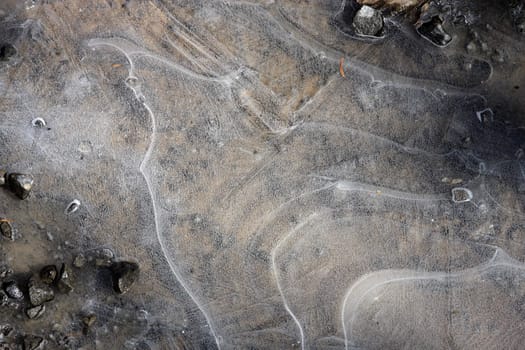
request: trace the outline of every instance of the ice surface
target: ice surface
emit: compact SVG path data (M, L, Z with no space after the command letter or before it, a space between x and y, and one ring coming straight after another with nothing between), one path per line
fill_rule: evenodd
M0 322L14 323L25 332L48 334L52 328L75 336L81 348L166 349L491 349L497 347L519 349L524 340L525 161L523 155L525 140L522 79L524 43L503 5L480 1L467 6L455 1L442 1L455 10L446 13L453 42L441 49L422 39L403 15L388 17L383 38L356 37L347 19L355 10L351 1L148 1L66 1L5 2L0 40L14 44L18 54L0 64L0 158L4 169L32 173L36 179L32 196L26 201L17 201L6 191L0 192L0 216L12 219L23 239L0 246L3 261L21 273L104 247L140 262L140 279L127 295L113 296L103 271L80 270L74 294L60 297L41 320L22 322L9 313L0 314ZM470 53L464 48L474 29L493 50L503 48L508 61L496 63L489 52ZM76 335L75 315L88 312L98 316L93 332ZM502 16L490 17L488 7ZM456 15L469 23L452 21Z

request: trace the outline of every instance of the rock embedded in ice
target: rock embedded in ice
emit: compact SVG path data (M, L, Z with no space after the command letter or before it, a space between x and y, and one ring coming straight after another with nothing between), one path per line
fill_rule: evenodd
M438 46L446 46L452 41L452 37L444 30L443 26L443 22L440 16L433 16L429 21L425 22L421 22L417 24L417 29L418 33L433 43Z
M57 277L58 273L57 269L55 265L47 265L42 268L40 272L40 278L44 283L49 284L53 284Z
M378 35L381 31L383 27L383 18L381 12L369 6L364 5L357 12L353 20L353 25L357 33L363 35L374 36Z
M128 291L137 279L139 274L139 266L136 262L122 261L118 261L113 263L110 267L112 273L113 283L113 288L117 293L122 294Z
M68 266L66 264L62 264L59 275L58 274L57 286L60 292L64 293L68 293L72 291L73 290L72 279L72 273Z
M34 277L32 277L28 284L28 289L29 297L30 301L33 306L37 306L54 299L54 292L47 286Z
M10 240L14 240L13 230L11 224L6 220L0 220L0 232L2 235L4 237Z
M9 188L15 195L21 199L26 199L29 195L33 185L34 180L32 176L27 174L16 173L6 174L6 181Z
M11 298L19 300L23 298L24 297L23 293L16 282L14 281L9 281L5 283L4 284L3 288L7 295Z

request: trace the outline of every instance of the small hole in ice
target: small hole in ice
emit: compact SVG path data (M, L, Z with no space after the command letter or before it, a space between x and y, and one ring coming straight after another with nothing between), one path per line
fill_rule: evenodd
M485 123L493 122L494 121L493 112L490 108L486 108L486 109L476 112L477 117L480 123L484 124Z
M125 82L128 86L132 88L138 86L138 78L133 76L128 76L130 77L126 78Z
M79 209L80 205L81 204L79 200L76 199L71 202L70 202L66 208L65 213L67 215L71 214L75 212Z
M469 189L461 187L457 187L452 189L452 199L454 203L462 203L469 202L472 200L473 196L472 192Z
M479 173L481 174L485 174L487 170L486 165L484 162L480 162L479 165Z
M32 125L32 126L41 128L46 126L46 122L43 118L39 117L36 118L31 121Z

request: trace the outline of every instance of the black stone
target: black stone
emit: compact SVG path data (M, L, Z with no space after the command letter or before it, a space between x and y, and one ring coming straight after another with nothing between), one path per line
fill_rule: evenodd
M440 16L435 16L429 21L421 24L417 29L417 30L421 35L429 40L436 45L441 46L445 46L453 39L449 34L445 32L442 25L443 21L441 20Z
M118 261L111 264L110 268L112 275L113 283L113 287L116 292L122 294L128 291L137 279L139 274L139 266L136 262L122 261Z
M6 220L0 220L0 232L2 235L4 237L10 240L14 240L13 230L11 224Z
M40 272L40 278L44 283L49 284L49 285L54 283L57 277L58 273L57 269L55 265L47 265L42 268Z
M15 281L8 281L3 284L3 288L7 295L11 298L19 300L24 298L22 297L24 297L23 293Z
M12 45L8 43L7 43L0 45L0 61L5 61L9 60L12 56L16 55L17 51L15 47Z
M7 175L6 182L9 189L17 196L21 199L26 199L29 195L33 185L34 181L32 176L27 174L13 173Z
M72 278L72 273L68 266L67 265L63 263L61 266L60 272L58 276L57 282L57 286L60 292L64 293L68 293L72 291L73 291Z

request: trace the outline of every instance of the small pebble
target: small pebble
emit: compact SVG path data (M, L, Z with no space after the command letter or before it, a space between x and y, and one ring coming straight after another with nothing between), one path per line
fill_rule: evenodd
M45 305L43 304L41 305L40 305L32 307L26 309L26 316L30 319L35 319L39 318L44 314L45 310Z
M379 34L383 28L383 17L381 12L367 5L363 5L356 13L353 20L353 26L355 30L358 34L370 36L375 36Z
M86 316L82 319L83 324L87 327L91 327L93 325L96 320L96 315L92 314L90 314Z
M50 288L43 284L38 282L40 281L33 276L28 283L28 292L30 301L33 306L37 306L54 299L54 293Z
M26 199L29 195L33 185L34 180L32 176L27 174L12 173L6 175L6 182L9 189L17 196L21 199Z
M14 328L8 324L4 324L0 326L0 334L4 337L8 337L13 334L14 330Z
M45 342L43 338L39 336L31 335L27 335L24 337L23 344L23 350L40 350L44 349L44 346Z
M444 29L443 26L443 22L440 16L433 16L429 21L421 23L417 30L421 35L429 40L435 44L439 46L445 46L451 42L452 38Z
M73 266L77 268L80 268L84 266L86 262L86 259L84 255L83 254L79 254L74 258L73 262Z
M48 265L44 267L43 267L40 272L40 279L45 283L49 285L53 284L55 281L58 274L58 273L57 269L55 265Z
M14 240L14 236L12 227L8 220L2 219L0 219L0 232L2 235L4 237L10 240Z
M61 267L57 282L57 286L61 293L68 293L72 291L73 291L72 278L72 274L71 270L67 267L67 265L63 263Z
M8 61L12 56L16 55L17 51L15 47L12 45L8 43L7 43L0 45L0 61Z
M2 266L0 266L0 279L3 279L7 277L13 273L13 270L8 267L9 266L4 265Z
M117 293L122 294L130 290L131 287L137 279L139 274L139 266L136 262L123 261L119 261L113 263L110 267L111 273L112 271L113 287Z
M16 282L14 281L9 281L4 283L3 288L6 293L10 298L19 300L24 298L22 297L24 297L23 293Z
M113 262L115 256L113 252L113 251L108 248L103 248L96 250L93 254L95 258L95 265L98 267L110 267Z

